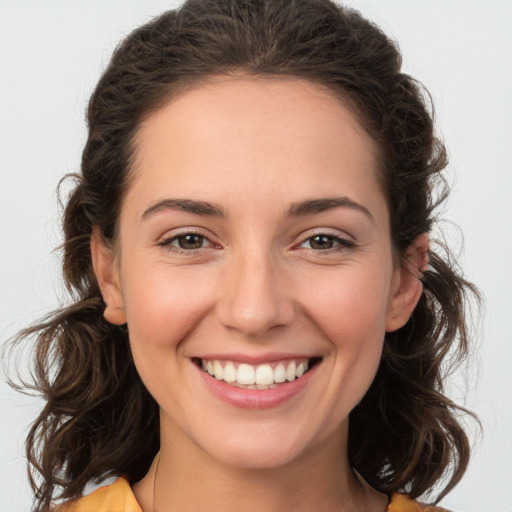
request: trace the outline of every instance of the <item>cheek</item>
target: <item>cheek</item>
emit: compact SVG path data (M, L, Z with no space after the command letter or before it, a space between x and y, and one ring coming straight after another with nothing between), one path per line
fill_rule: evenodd
M370 342L376 338L378 343L382 341L385 331L385 322L389 293L389 283L386 279L387 273L375 271L371 272L364 268L356 269L343 269L330 275L326 275L316 279L314 288L310 287L304 291L306 306L309 313L333 342L347 346L352 343L359 346L362 339Z
M124 270L131 279L125 279L123 290L131 350L137 370L146 387L160 405L177 416L183 415L180 397L189 392L175 384L182 381L190 370L182 363L186 360L181 356L187 339L211 308L212 291L216 284L196 270L192 273L183 268L156 265L147 267L144 275L131 274L128 265Z
M376 272L372 274L365 271L344 273L340 271L338 276L321 286L315 286L315 291L309 293L306 310L309 316L333 349L331 363L333 367L334 388L345 396L352 397L353 403L349 404L349 409L353 408L366 392L374 378L380 362L385 334L385 323L389 289L389 284L383 276L389 275ZM338 397L332 396L333 405ZM349 414L345 409L342 414ZM320 285L322 281L316 281Z
M175 268L163 266L154 266L157 269L136 277L132 274L129 280L125 280L125 285L123 293L130 337L134 350L141 345L163 348L171 346L177 346L198 323L211 306L212 298L212 292L216 287L210 276L198 269ZM130 271L128 267L126 271L128 276Z

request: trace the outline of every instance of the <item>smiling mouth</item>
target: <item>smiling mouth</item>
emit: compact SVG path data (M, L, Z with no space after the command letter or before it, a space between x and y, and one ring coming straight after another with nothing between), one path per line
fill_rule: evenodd
M192 358L193 362L203 371L209 374L212 378L238 388L263 390L272 389L293 381L299 379L316 365L320 363L322 359L321 357L312 357L314 358L292 359L285 361L254 365L232 361L216 360L209 360L198 358Z

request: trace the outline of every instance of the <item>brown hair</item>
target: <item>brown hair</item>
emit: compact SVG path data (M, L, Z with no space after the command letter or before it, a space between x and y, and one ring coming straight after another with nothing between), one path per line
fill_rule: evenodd
M133 483L145 475L159 447L159 416L157 404L144 387L133 364L126 329L109 324L103 317L104 305L91 263L90 240L93 228L98 228L107 242L115 239L120 207L128 184L133 140L142 119L179 90L219 74L265 75L306 78L329 88L351 105L380 148L383 182L389 205L394 248L400 256L419 234L430 231L435 206L445 198L444 180L439 175L447 164L445 148L435 136L428 96L416 81L401 71L401 57L396 45L356 11L336 5L329 0L188 0L180 9L169 11L134 31L118 47L91 98L88 111L89 136L83 152L81 172L66 205L64 217L64 277L73 302L41 323L22 332L18 338L35 337L35 388L47 403L29 432L27 447L37 512L49 510L52 499L78 497L88 482L114 475L125 475ZM456 416L462 410L443 394L443 382L449 363L461 362L468 353L468 334L464 317L468 291L476 292L450 261L448 253L439 254L430 249L430 265L423 277L424 292L410 320L402 329L386 335L381 364L371 389L350 415L349 456L352 465L373 486L382 492L407 491L413 498L430 491L448 472L448 479L441 497L461 479L469 459L469 442Z

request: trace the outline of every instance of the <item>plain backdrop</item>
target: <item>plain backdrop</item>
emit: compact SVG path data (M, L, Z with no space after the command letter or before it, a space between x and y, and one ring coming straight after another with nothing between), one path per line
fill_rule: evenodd
M474 457L464 481L442 502L445 507L462 512L512 512L512 493L510 459L512 455L511 330L512 311L510 265L512 257L512 174L511 169L512 123L512 1L434 0L354 0L347 2L364 13L398 41L403 52L405 69L424 83L431 92L436 106L438 126L450 151L451 162L448 176L454 188L444 214L450 242L460 248L461 234L451 223L457 223L464 235L464 249L458 257L469 279L477 283L486 298L486 311L478 331L479 349L468 372L456 374L451 393L481 416L483 435L473 433ZM58 297L64 297L59 274L59 254L52 251L60 243L59 218L55 189L60 176L79 169L80 153L85 137L84 109L89 96L116 43L132 29L178 3L164 0L0 0L0 343L59 304ZM30 509L30 493L26 475L23 448L24 436L41 405L38 400L15 393L2 381L0 385L0 512L26 511Z

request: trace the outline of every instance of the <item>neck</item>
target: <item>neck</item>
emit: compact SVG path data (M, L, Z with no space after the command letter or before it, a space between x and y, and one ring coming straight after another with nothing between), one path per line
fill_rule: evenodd
M359 510L385 512L388 498L374 490L356 476L350 467L346 453L346 431L337 433L297 459L278 467L264 468L244 468L229 466L211 457L188 439L178 439L175 431L171 437L163 433L161 449L146 477L134 486L134 492L144 512L199 512L205 510L212 512L257 512L280 512L290 510L297 512L354 512Z

